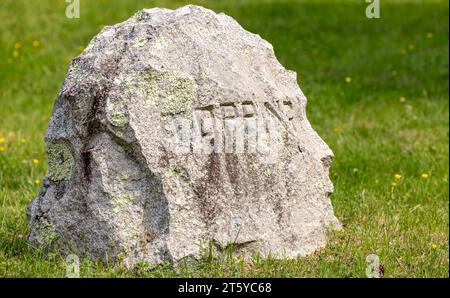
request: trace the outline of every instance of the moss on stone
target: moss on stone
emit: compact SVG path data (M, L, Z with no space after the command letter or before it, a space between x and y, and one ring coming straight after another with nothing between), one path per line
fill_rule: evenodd
M71 150L67 144L61 143L49 143L47 147L48 161L48 177L54 181L58 181L66 179L70 179L72 172L74 164L74 158Z

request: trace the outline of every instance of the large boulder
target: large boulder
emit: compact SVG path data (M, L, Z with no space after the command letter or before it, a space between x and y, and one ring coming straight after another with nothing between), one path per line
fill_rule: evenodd
M55 104L45 139L48 147L48 172L38 197L32 201L28 209L30 228L29 240L32 245L47 248L56 247L64 253L74 253L96 259L116 259L131 267L141 260L155 265L167 260L177 262L185 258L198 258L209 249L222 250L232 246L235 253L246 256L258 251L262 256L289 257L304 256L324 246L329 230L341 226L334 215L329 196L334 190L327 173L334 154L311 127L305 115L306 99L296 82L296 74L284 68L275 57L273 47L259 36L246 31L232 18L201 7L190 5L174 10L156 8L142 10L125 22L104 28L72 63Z

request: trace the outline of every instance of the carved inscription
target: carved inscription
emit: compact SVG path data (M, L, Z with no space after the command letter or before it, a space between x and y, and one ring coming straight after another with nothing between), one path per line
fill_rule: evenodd
M181 116L173 117L165 127L172 132L173 138L170 142L175 153L186 153L209 154L213 152L218 153L254 153L271 154L277 149L281 139L281 127L287 128L290 133L294 127L290 122L295 118L292 101L278 101L274 103L264 102L241 101L236 103L224 103L195 108L191 120Z

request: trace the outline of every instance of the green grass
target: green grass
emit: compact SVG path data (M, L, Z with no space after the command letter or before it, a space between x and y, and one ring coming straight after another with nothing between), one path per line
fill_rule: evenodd
M331 147L336 155L330 174L336 189L332 199L336 214L346 227L331 238L327 247L309 257L292 260L256 259L250 263L225 257L217 259L207 258L192 266L181 266L175 271L168 265L152 270L143 266L132 272L117 266L82 260L82 276L90 276L299 277L365 277L365 257L372 252L378 255L385 269L384 277L449 277L449 124L448 21L449 9L447 1L382 1L381 20L365 18L365 1L191 1L233 16L248 30L259 34L273 44L278 58L288 68L298 72L298 81L308 100L308 116L313 126ZM185 1L156 1L82 0L80 20L65 19L65 1L1 0L0 5L0 130L4 141L0 155L0 276L13 277L40 276L62 277L65 273L64 258L56 253L44 255L38 251L29 251L26 240L27 228L25 207L39 191L34 179L42 179L47 169L43 137L51 112L52 104L64 79L70 59L105 25L125 20L137 10L145 7L162 6L173 8L183 5ZM21 42L18 59L13 57L14 44ZM32 47L34 39L40 42L39 47ZM398 181L393 177L397 173L403 176ZM39 159L39 165L33 165L32 159ZM428 179L421 178L421 173L428 173ZM345 82L345 77L351 77L351 83Z

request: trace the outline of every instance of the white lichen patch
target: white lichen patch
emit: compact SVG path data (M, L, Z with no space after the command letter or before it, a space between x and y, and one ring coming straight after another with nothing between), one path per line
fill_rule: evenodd
M156 41L152 43L151 44L149 47L152 52L163 52L169 48L171 44L170 40L164 37L161 37Z
M65 179L70 179L72 172L74 164L74 160L72 152L68 145L63 143L49 143L47 147L48 161L48 172L47 176L54 181L59 181Z
M144 46L148 41L148 39L146 35L141 35L136 39L136 43L135 43L131 46L134 48L139 48Z

